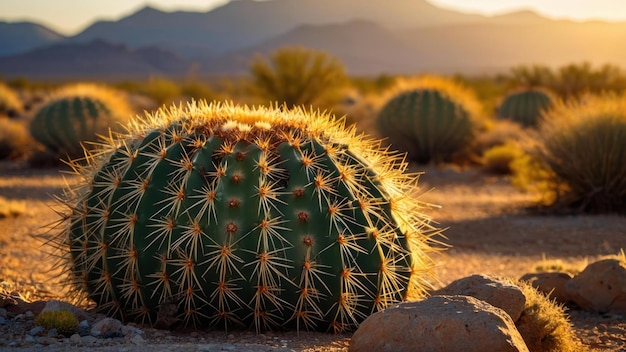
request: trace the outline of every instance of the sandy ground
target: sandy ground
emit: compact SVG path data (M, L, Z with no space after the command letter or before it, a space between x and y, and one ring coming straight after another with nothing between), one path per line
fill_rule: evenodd
M532 195L520 192L511 187L506 177L487 175L476 169L458 170L450 168L415 168L426 172L421 178L421 200L443 206L427 211L445 232L450 249L436 258L438 265L436 273L440 281L436 286L441 287L458 278L477 273L516 278L533 271L542 260L555 260L580 265L606 255L616 254L622 248L626 249L626 217L614 216L550 216L534 214L525 208L534 200ZM52 196L60 193L65 182L56 169L36 170L19 168L12 164L0 164L0 197L25 202L26 210L21 216L0 219L0 280L16 283L25 294L36 292L38 296L58 296L63 289L51 284L51 279L59 274L52 269L52 259L44 256L36 236L46 230L42 226L53 222L57 217L54 211ZM626 317L611 315L601 315L571 310L570 319L586 347L592 350L626 351ZM292 336L279 336L278 341L287 340L292 349L309 351L346 350L350 337L315 333ZM208 332L203 339L206 343L220 342L221 338ZM180 335L176 341L185 344L199 336Z

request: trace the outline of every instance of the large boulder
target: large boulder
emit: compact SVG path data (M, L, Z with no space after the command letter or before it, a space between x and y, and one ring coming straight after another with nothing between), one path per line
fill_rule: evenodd
M572 300L567 292L567 284L571 278L569 274L561 272L542 272L540 273L529 273L522 276L519 280L528 282L532 286L539 291L543 293L550 298L555 300L560 303L568 303Z
M517 321L525 307L526 299L521 289L517 286L505 280L499 279L485 275L477 274L455 280L447 286L433 293L433 295L460 295L471 296L502 309L509 314L513 321Z
M435 352L492 351L529 351L511 318L506 312L485 302L469 296L432 296L424 300L416 302L405 302L376 313L367 318L353 335L349 348L350 352L372 351L381 352L426 351Z
M626 313L626 264L616 259L605 259L590 264L581 272L568 281L567 286L567 292L573 302L583 309L602 313L610 311L620 313Z

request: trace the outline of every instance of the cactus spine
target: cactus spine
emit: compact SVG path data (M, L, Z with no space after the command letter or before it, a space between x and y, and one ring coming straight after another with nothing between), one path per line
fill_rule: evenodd
M130 319L152 322L165 304L174 305L177 317L186 324L218 326L254 326L258 331L284 326L306 329L343 331L353 328L369 314L410 297L423 297L430 281L432 263L428 253L439 249L432 237L440 231L430 225L420 202L407 196L416 187L417 175L403 173L407 166L400 157L380 150L378 142L368 140L324 114L294 110L241 107L201 102L160 111L134 124L127 137L111 141L111 150L88 157L89 167L76 163L77 172L88 180L66 200L71 209L57 242L65 248L72 279L101 308Z
M537 126L538 121L541 116L542 112L550 108L553 104L554 99L552 94L546 90L538 88L532 88L528 89L524 89L512 92L505 96L497 111L497 116L502 119L510 119L526 127L533 127Z
M52 98L37 111L30 124L31 135L48 149L57 154L72 157L83 156L83 147L89 147L85 142L94 142L98 139L97 135L106 135L110 129L120 131L121 125L130 114L130 108L122 97L115 91L99 86L80 84L63 88L54 94Z
M475 125L475 121L479 109L477 103L468 91L448 80L432 77L427 77L400 88L398 92L392 92L390 97L379 111L377 122L378 129L383 136L388 137L391 147L407 152L410 159L422 163L449 161L455 154L472 141Z

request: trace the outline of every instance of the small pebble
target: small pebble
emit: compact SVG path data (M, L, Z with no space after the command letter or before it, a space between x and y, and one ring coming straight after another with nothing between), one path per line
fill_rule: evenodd
M25 314L19 314L15 316L14 320L20 322L24 321L26 317L25 318Z
M43 334L45 332L45 328L41 326L35 326L30 330L28 334L32 336Z
M137 334L131 338L131 342L135 344L136 345L142 345L146 342L145 341L141 335Z
M1 317L0 315L0 325L6 325L8 324L4 317Z
M86 335L88 336L82 336L81 338L81 342L84 344L88 345L95 344L98 340L97 338L90 335Z
M4 319L8 318L7 311L5 308L0 308L0 317L4 318Z
M51 338L55 338L58 337L59 334L57 329L55 328L53 328L48 330L47 336Z
M70 342L71 343L77 345L82 343L82 340L80 335L78 334L75 334L71 335L69 340Z
M35 343L36 341L35 337L31 335L26 335L24 339L24 342L27 343Z
M33 320L35 316L33 312L31 311L27 311L25 314L26 319L31 320Z

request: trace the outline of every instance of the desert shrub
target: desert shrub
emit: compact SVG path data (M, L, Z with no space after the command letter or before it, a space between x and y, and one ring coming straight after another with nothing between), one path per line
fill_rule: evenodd
M439 77L429 76L412 80L402 81L388 93L378 113L376 124L378 129L383 137L388 137L388 142L392 148L408 153L408 158L419 163L436 163L452 161L462 152L467 151L482 123L481 119L482 113L480 105L471 92L451 80Z
M4 84L0 82L0 117L3 115L10 117L17 117L23 110L23 104L17 94L10 88Z
M0 160L6 160L4 159L15 160L20 159L26 156L33 145L33 143L23 122L0 117Z
M47 329L57 329L58 332L63 335L68 336L78 332L78 328L79 324L78 320L75 315L67 310L60 310L58 311L45 311L40 313L35 319L35 324L43 327Z
M30 134L39 142L52 152L60 156L78 157L83 155L83 148L89 148L93 146L91 143L97 142L99 136L107 136L110 130L117 131L121 130L132 112L125 95L119 92L103 86L87 84L73 84L61 88L52 94L51 98L36 112L30 123Z
M181 93L184 97L191 98L198 100L205 100L210 101L216 99L217 95L208 85L195 81L191 81L181 84Z
M552 189L561 196L557 205L572 207L580 211L597 212L626 212L626 95L607 94L600 96L589 96L582 100L559 104L548 113L540 129L541 151L540 156L541 160L557 178L556 184L561 183L565 185L564 194L561 189Z
M8 217L15 217L20 215L26 212L26 205L23 201L10 200L0 196L0 219Z
M549 298L545 295L537 290L528 283L520 280L517 284L522 290L526 298L525 307L520 317L516 322L516 326L531 352L576 352L581 351L582 345L575 332L565 312L565 308Z
M481 129L478 133L474 144L477 154L483 155L485 151L499 145L503 145L509 143L514 143L522 145L530 143L533 138L536 138L536 131L524 128L519 124L509 120L490 119L485 122L485 128Z
M553 104L555 99L552 93L545 89L539 88L523 88L511 92L504 97L497 110L497 116L501 119L510 119L520 124L525 127L536 127L543 112L549 109Z
M514 160L523 156L523 152L520 147L513 143L506 143L506 144L495 146L485 151L482 159L485 170L490 173L497 174L511 174L512 170L511 165Z
M139 93L147 96L156 101L158 105L167 105L182 95L181 88L177 83L162 77L151 77L148 81L139 88Z
M270 102L284 103L290 108L296 106L323 108L331 107L341 98L338 90L347 84L348 80L342 62L325 52L296 47L285 47L273 53L268 60L257 56L250 66L252 93L265 103Z

